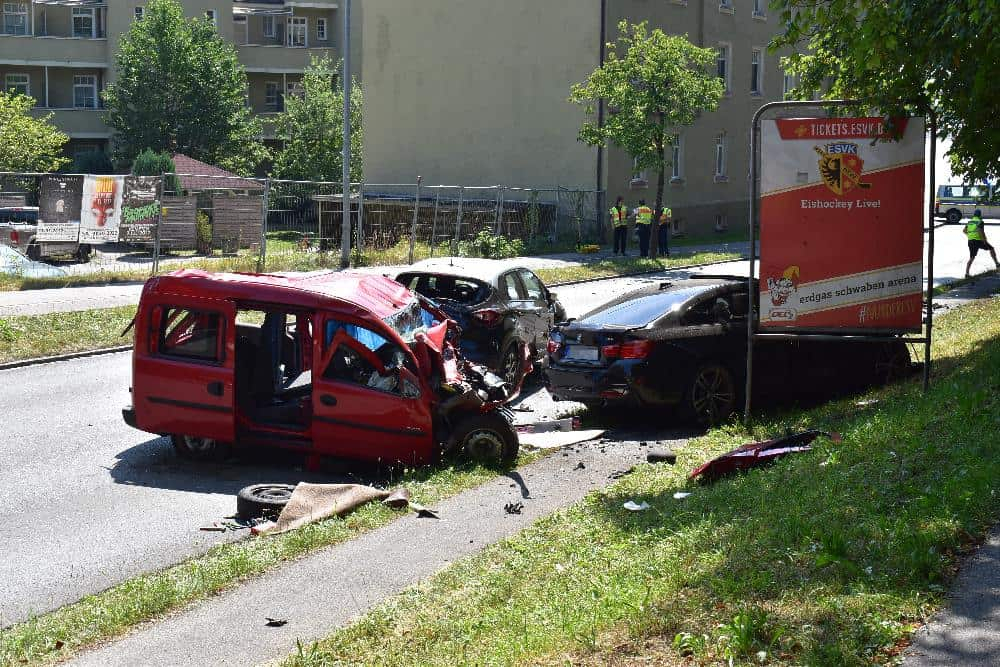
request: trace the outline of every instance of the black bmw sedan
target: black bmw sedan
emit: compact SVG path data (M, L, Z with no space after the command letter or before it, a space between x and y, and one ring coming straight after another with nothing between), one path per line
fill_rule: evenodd
M746 373L748 291L746 279L734 276L706 276L652 284L623 296L553 330L548 348L550 358L545 380L555 400L570 400L592 405L675 406L682 415L704 424L718 423L742 407ZM914 369L906 343L887 335L883 343L808 339L761 341L754 345L754 400L787 400L857 390L904 376Z

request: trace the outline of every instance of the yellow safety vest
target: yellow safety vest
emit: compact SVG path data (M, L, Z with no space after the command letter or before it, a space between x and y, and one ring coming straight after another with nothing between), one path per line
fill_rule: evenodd
M613 222L613 226L616 227L627 226L627 209L625 208L611 207L610 212L611 218Z
M663 207L659 221L661 225L668 224L669 220L672 216L672 209L668 207Z
M984 224L982 218L973 217L968 220L965 232L967 236L968 240L974 240L985 241L985 237L982 225Z
M649 225L652 223L653 211L649 206L642 206L637 209L636 223L642 225Z

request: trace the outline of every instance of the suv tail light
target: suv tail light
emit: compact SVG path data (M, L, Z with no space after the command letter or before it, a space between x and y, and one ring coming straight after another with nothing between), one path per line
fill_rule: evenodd
M18 244L19 240L19 235L17 231L15 230L11 230L9 235L10 241L14 244Z
M477 310L472 312L472 317L480 324L488 328L496 327L502 320L502 315L498 310L491 308Z
M602 356L608 359L643 359L647 357L652 350L653 345L652 341L646 340L635 340L620 344L604 346L601 349Z

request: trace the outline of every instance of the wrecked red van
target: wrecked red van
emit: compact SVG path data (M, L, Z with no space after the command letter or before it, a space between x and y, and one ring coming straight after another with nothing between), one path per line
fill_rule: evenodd
M134 324L132 404L122 411L126 423L140 430L170 436L180 456L207 460L224 457L232 446L273 446L305 453L393 463L424 464L448 451L460 449L479 460L516 458L518 445L510 413L503 405L516 391L486 369L464 361L456 349L458 326L430 303L387 277L352 272L258 275L182 270L150 279L144 287Z

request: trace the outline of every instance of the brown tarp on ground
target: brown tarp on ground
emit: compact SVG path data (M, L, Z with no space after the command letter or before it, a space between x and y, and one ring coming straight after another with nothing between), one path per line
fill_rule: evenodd
M359 484L313 484L301 482L296 487L275 523L260 526L257 532L265 534L275 534L290 531L312 522L321 520L336 515L342 515L373 500L382 500L389 496L389 491Z

